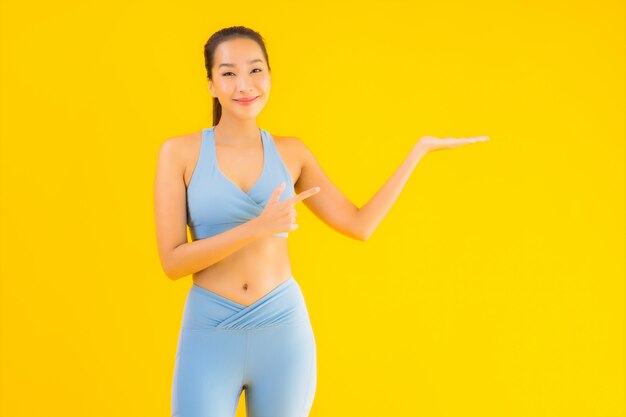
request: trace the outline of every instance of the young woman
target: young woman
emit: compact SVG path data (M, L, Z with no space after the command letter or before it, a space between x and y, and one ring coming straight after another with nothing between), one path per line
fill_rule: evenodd
M449 148L489 139L485 137L439 139L427 136L417 142L404 162L369 202L360 208L351 203L328 178L309 149L297 137L278 137L257 126L256 118L270 98L271 70L266 49L261 35L247 27L235 26L218 31L210 37L204 49L209 90L213 98L213 126L191 134L169 138L160 146L155 183L155 211L158 248L163 270L173 281L191 274L193 282L186 299L176 356L172 389L172 417L234 417L241 393L245 389L248 417L308 417L316 390L316 344L303 294L291 271L287 242L288 233L297 230L295 205L301 201L317 216L335 230L353 239L367 240L392 206L419 160L429 151ZM186 225L190 228L192 242L187 241Z

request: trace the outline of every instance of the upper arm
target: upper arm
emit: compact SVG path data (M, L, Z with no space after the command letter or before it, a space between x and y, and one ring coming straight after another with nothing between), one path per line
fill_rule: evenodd
M356 239L360 239L359 229L356 216L359 208L350 201L333 183L323 170L321 166L309 148L299 138L294 138L298 148L298 153L301 163L301 170L300 175L294 187L296 192L300 193L314 187L319 186L321 191L301 201L319 218L338 232Z
M155 180L154 197L154 204L156 227L156 236L161 265L167 274L170 269L171 253L178 246L187 242L186 220L186 189L184 181L184 171L185 167L183 155L178 138L169 138L162 143L159 150Z

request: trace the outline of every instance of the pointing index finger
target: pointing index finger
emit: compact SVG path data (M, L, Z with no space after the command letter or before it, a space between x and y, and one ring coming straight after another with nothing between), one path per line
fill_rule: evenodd
M294 205L306 198L307 198L319 192L320 191L320 187L313 187L296 195L291 198L290 201Z

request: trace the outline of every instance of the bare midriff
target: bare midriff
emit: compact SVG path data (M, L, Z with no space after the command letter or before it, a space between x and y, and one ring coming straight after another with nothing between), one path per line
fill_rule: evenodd
M242 305L247 306L253 303L290 278L292 273L290 263L287 238L272 236L266 236L258 239L210 266L193 274L192 279L195 284Z

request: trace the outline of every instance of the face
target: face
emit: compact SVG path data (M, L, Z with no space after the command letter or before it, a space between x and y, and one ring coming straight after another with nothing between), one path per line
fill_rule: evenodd
M212 73L213 80L209 80L209 91L213 97L217 97L222 107L222 115L227 112L231 112L235 117L242 118L256 117L265 105L269 97L271 82L271 77L262 51L259 45L253 40L245 38L238 38L223 42L216 48ZM257 97L251 102L246 103L237 99L248 99Z

